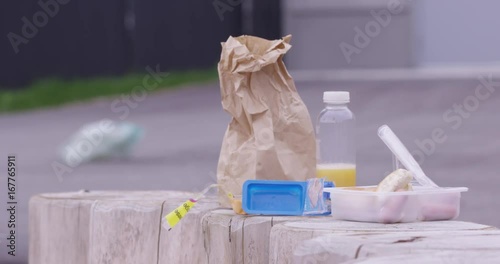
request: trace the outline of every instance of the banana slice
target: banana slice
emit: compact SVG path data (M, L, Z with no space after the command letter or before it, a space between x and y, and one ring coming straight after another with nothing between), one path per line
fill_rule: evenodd
M400 190L411 190L411 185L409 185L413 177L412 173L409 171L402 169L397 169L382 180L377 187L376 192L394 192Z
M242 208L242 199L235 198L233 194L231 193L230 193L226 196L228 196L231 202L231 205L233 210L236 214L245 215L247 215L246 214Z

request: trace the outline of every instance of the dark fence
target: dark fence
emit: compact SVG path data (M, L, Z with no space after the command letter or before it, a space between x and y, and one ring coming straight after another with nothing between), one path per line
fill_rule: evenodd
M280 34L287 34L286 32L282 33L281 30L281 11L282 11L279 0L242 0L245 1L252 1L252 9L249 15L251 17L250 28L251 28L250 32L246 33L268 39L278 39L284 36Z
M187 1L153 0L20 0L5 2L0 10L0 32L2 36L0 43L0 87L20 87L40 78L53 77L61 77L65 78L118 75L133 71L143 71L147 65L158 66L165 71L213 67L219 59L220 51L220 43L230 35L236 36L242 33L241 5L234 0L193 0Z

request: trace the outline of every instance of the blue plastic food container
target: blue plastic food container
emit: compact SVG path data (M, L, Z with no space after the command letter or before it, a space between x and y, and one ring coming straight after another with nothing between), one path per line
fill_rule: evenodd
M252 180L248 180L243 184L242 206L244 211L249 214L272 215L302 215L304 210L305 198L307 191L307 183L299 181L286 181Z

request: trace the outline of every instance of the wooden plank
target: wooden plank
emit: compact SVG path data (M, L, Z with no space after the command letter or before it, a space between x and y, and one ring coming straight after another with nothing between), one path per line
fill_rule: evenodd
M30 220L29 226L30 232L30 242L29 261L33 264L63 264L114 263L132 254L150 254L146 252L156 252L151 259L153 264L157 262L160 216L163 202L167 204L174 199L188 199L193 193L173 191L135 191L131 192L109 191L92 191L90 192L81 192L42 194L32 197L29 204ZM137 260L136 256L119 263L143 263L144 259ZM130 243L135 248L131 251L125 243L137 236L138 241ZM143 249L136 244L143 243L154 245L148 249ZM113 254L117 255L116 260ZM178 206L177 201L174 206Z
M369 238L369 243L365 242L358 252L358 257L366 257L378 254L382 255L398 253L403 254L419 254L420 251L423 255L440 251L444 251L463 252L467 251L474 252L476 251L485 252L489 251L496 252L500 255L500 231L496 230L485 230L483 231L473 231L457 232L453 231L443 232L413 232L404 234L391 234L377 235L375 239L369 236L358 237L365 240Z
M29 236L30 241L29 248L29 263L34 264L54 264L61 263L84 264L88 264L89 231L90 215L89 213L94 201L88 200L66 200L62 201L46 199L39 196L35 196L30 199L29 206Z
M282 222L288 220L293 220L293 218L282 218L272 217L270 222L269 217L255 216L253 217L248 217L245 222L243 241L243 263L254 263L258 264L263 263L268 263L269 255L269 236L272 228L272 224Z
M215 198L205 198L199 201L174 228L169 231L164 228L160 231L159 254L159 264L176 263L208 263L208 256L205 250L205 245L203 237L202 218L205 214L214 209L219 207L217 199ZM162 217L170 212L186 201L186 199L176 198L164 202L163 207Z
M500 232L489 226L456 221L408 223L387 225L383 224L336 221L329 217L292 217L246 216L236 215L231 210L217 209L216 199L205 199L196 204L178 225L169 232L160 226L162 217L191 197L192 193L163 191L159 192L86 192L37 195L30 200L30 263L41 264L161 263L288 263L296 262L331 263L347 261L370 261L388 253L397 259L399 255L408 258L409 254L432 255L436 252L464 253L464 247L472 254L481 251L493 260L500 251Z
M298 245L303 241L326 234L339 233L343 233L376 232L380 233L395 232L408 232L418 230L423 232L428 231L442 231L446 230L450 231L465 230L489 230L493 227L478 224L456 221L424 222L392 224L366 223L357 222L337 221L326 217L321 219L314 219L292 222L288 222L274 226L272 229L270 239L270 258L269 263L292 263L292 257ZM346 250L352 250L352 248L346 248Z
M205 236L205 242L209 263L213 263L217 264L222 263L267 263L269 259L269 238L273 223L274 224L290 221L298 221L306 217L289 217L283 216L279 217L265 216L248 216L237 215L231 210L214 210L203 217L203 228Z
M423 264L421 263L430 264L442 264L444 263L449 264L456 263L479 264L489 263L493 264L500 263L500 255L496 252L447 252L437 252L430 255L421 254L417 256L416 254L408 255L397 255L363 258L342 263L345 264L381 264L394 263Z
M114 263L118 264L151 263L156 263L158 259L158 245L160 230L160 224L163 201L139 200L120 201L110 200L96 201L91 214L91 222L89 256L90 263L96 263L109 264Z
M230 229L232 218L235 215L233 211L221 209L223 210L216 210L205 215L202 220L203 231L204 235L205 247L208 257L208 263L221 264L228 263L232 263L233 256L230 238Z
M489 253L496 252L500 257L500 231L496 230L481 230L479 231L449 231L445 232L439 231L415 232L392 232L383 234L379 233L341 233L325 235L306 241L301 242L293 253L293 263L340 263L358 258L365 259L379 256L390 255L415 255L411 258L417 258L421 256L434 255L439 252L446 252L451 253L466 252L473 253L478 252Z
M245 227L247 216L241 215L235 215L231 217L229 225L229 232L225 232L229 234L229 238L231 254L232 258L230 263L243 263L245 251L244 245Z

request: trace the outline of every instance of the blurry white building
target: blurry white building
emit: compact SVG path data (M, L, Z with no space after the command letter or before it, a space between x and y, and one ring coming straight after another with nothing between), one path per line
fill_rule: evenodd
M408 68L434 66L446 67L459 65L469 67L493 65L500 61L500 37L497 33L497 27L500 23L500 18L497 14L500 7L500 2L492 0L469 1L465 0L359 0L355 1L351 0L283 0L282 28L283 34L292 34L293 49L287 56L287 63L292 70L312 70L394 68Z

